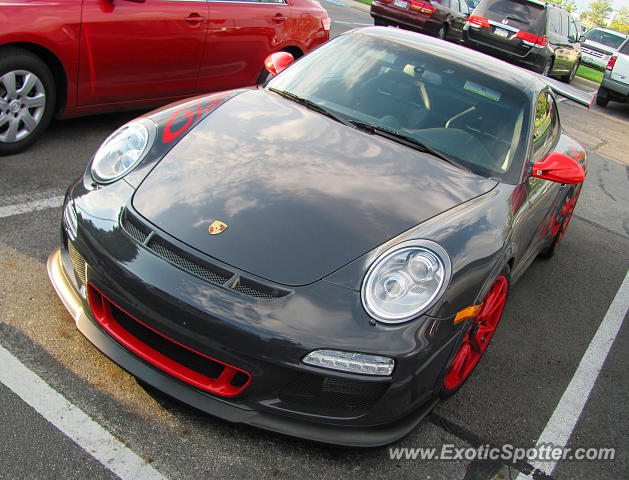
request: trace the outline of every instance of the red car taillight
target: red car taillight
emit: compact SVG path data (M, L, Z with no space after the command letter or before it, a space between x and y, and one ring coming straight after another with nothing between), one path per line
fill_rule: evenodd
M429 15L433 14L436 10L436 8L430 4L428 3L420 2L416 2L411 4L409 8L412 10L420 12Z
M330 31L331 21L329 17L326 17L321 19L321 24L324 30L326 31Z
M489 20L486 18L474 15L470 15L468 18L467 22L472 25L477 26L488 28L490 27Z
M547 45L547 37L538 35L521 30L516 34L516 37L524 41L529 42L537 46L542 47Z
M607 70L612 71L617 60L617 55L612 55L608 62L607 66L606 67Z

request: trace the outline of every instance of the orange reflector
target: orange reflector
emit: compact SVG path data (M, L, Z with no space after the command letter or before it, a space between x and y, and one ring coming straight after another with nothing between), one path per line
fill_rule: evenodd
M475 317L481 309L481 305L474 305L467 307L459 312L458 312L454 320L454 324L457 324L467 319Z

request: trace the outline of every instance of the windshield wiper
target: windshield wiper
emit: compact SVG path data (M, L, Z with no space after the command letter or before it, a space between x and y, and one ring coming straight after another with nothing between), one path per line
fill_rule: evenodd
M468 172L472 172L470 169L456 161L452 157L430 147L418 140L410 136L388 128L356 120L350 120L349 122L359 128L369 132L397 142L422 152L430 154Z
M301 97L290 92L273 88L270 88L270 90L286 98L288 98L300 104L305 106L310 109L327 116L345 125L353 128L353 125L348 120L341 116L336 114L331 111L312 101L308 99Z

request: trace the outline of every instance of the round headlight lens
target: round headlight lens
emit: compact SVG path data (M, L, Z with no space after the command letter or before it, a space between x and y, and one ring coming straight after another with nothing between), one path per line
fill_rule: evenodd
M446 251L436 243L428 241L411 241L395 247L382 254L371 266L363 282L362 289L362 301L367 312L375 319L385 323L400 323L411 319L422 313L432 306L445 289L450 279L451 269L450 259Z
M155 126L150 122L135 121L121 127L108 137L95 154L92 164L91 171L93 178L100 183L110 183L121 178L133 169L145 155L153 141Z

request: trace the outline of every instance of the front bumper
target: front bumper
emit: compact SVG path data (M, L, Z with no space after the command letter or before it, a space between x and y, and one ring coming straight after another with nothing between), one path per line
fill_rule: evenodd
M228 421L247 424L273 431L326 443L364 447L385 445L395 441L412 431L437 403L437 399L431 399L420 408L395 422L389 424L370 427L348 427L319 424L242 407L190 388L166 374L141 361L100 329L91 318L91 314L84 307L84 302L64 269L61 250L57 250L50 255L47 264L48 273L53 286L62 302L73 318L80 332L103 353L113 361L133 375L175 398L196 408Z

